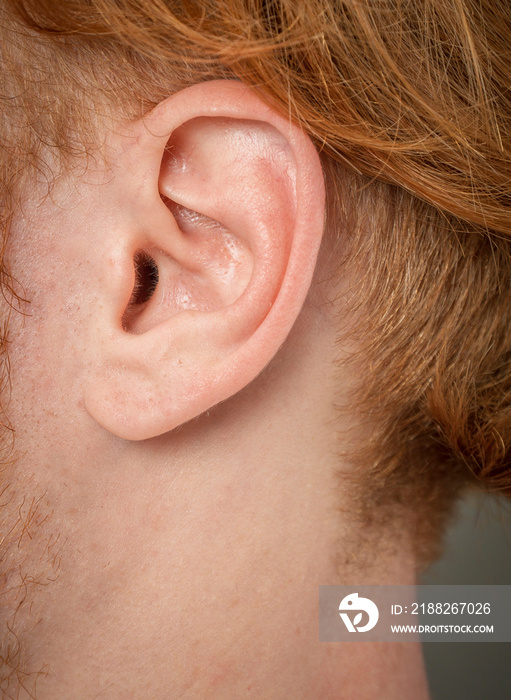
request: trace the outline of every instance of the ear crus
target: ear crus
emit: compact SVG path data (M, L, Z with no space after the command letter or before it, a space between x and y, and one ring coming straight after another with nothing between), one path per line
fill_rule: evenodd
M313 144L303 131L265 104L254 92L236 81L213 81L184 89L163 102L130 129L129 146L119 145L114 182L103 186L125 202L121 225L111 234L112 252L104 261L122 258L122 263L102 273L113 280L91 328L84 396L86 410L103 428L124 439L139 440L165 433L234 394L255 378L284 342L302 306L311 281L322 234L324 215L324 189L321 165Z

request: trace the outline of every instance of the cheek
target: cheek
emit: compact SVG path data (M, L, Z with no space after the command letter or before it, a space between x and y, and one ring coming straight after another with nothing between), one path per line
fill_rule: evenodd
M7 259L14 279L17 294L28 302L14 302L8 321L9 344L8 349L11 384L8 416L16 430L18 443L24 446L24 436L30 434L41 443L41 431L47 440L53 429L57 432L57 423L62 436L67 433L66 427L74 422L79 411L77 403L76 384L81 374L80 348L84 342L82 331L85 319L91 312L83 280L90 276L87 259L75 231L70 225L68 213L48 212L42 208L14 226L7 251ZM9 306L4 303L4 318Z

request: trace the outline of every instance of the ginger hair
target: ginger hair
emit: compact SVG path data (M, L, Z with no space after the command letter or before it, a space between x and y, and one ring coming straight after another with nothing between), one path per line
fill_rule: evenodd
M364 482L368 505L406 503L417 515L417 530L435 529L461 484L476 481L485 489L511 492L511 147L511 18L506 0L180 0L6 0L1 21L3 93L2 159L3 247L18 193L34 172L56 178L52 162L64 173L79 155L91 154L98 145L97 119L111 110L127 119L139 117L176 89L211 78L234 77L255 88L276 108L301 124L315 142L325 164L331 225L349 233L350 252L345 262L359 271L357 287L350 301L364 382L356 397L359 415L372 429L357 457L368 477ZM11 283L5 264L0 271L4 287Z

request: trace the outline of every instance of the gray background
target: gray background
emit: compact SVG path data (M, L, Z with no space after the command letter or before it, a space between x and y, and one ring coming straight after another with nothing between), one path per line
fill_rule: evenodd
M431 584L511 584L511 500L471 493L461 502L458 509L458 516L447 534L444 556L427 570L419 583ZM423 647L432 700L509 700L511 696L511 643L425 643Z

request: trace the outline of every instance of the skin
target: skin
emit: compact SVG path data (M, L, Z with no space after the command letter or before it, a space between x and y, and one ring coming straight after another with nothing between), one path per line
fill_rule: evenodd
M343 288L329 276L330 245L325 241L311 288L296 322L268 366L241 389L192 420L150 439L130 440L107 431L87 410L80 388L84 346L90 343L90 321L100 300L91 242L96 240L95 223L110 219L109 200L88 175L78 171L59 181L51 197L39 197L36 188L15 225L9 249L10 266L30 303L27 315L11 313L10 355L12 386L8 414L16 432L16 461L11 467L11 520L20 514L26 525L18 544L11 545L10 612L25 598L12 624L23 644L22 698L79 698L226 699L248 697L282 700L428 698L419 645L377 644L326 645L318 642L318 585L352 581L405 584L414 582L414 563L406 531L399 543L356 560L365 534L353 514L354 505L347 483L353 467L339 459L339 429L347 428L334 405L344 398L354 379L338 365L338 305L332 300ZM117 151L112 183L124 171L130 148ZM221 159L221 143L208 156Z

